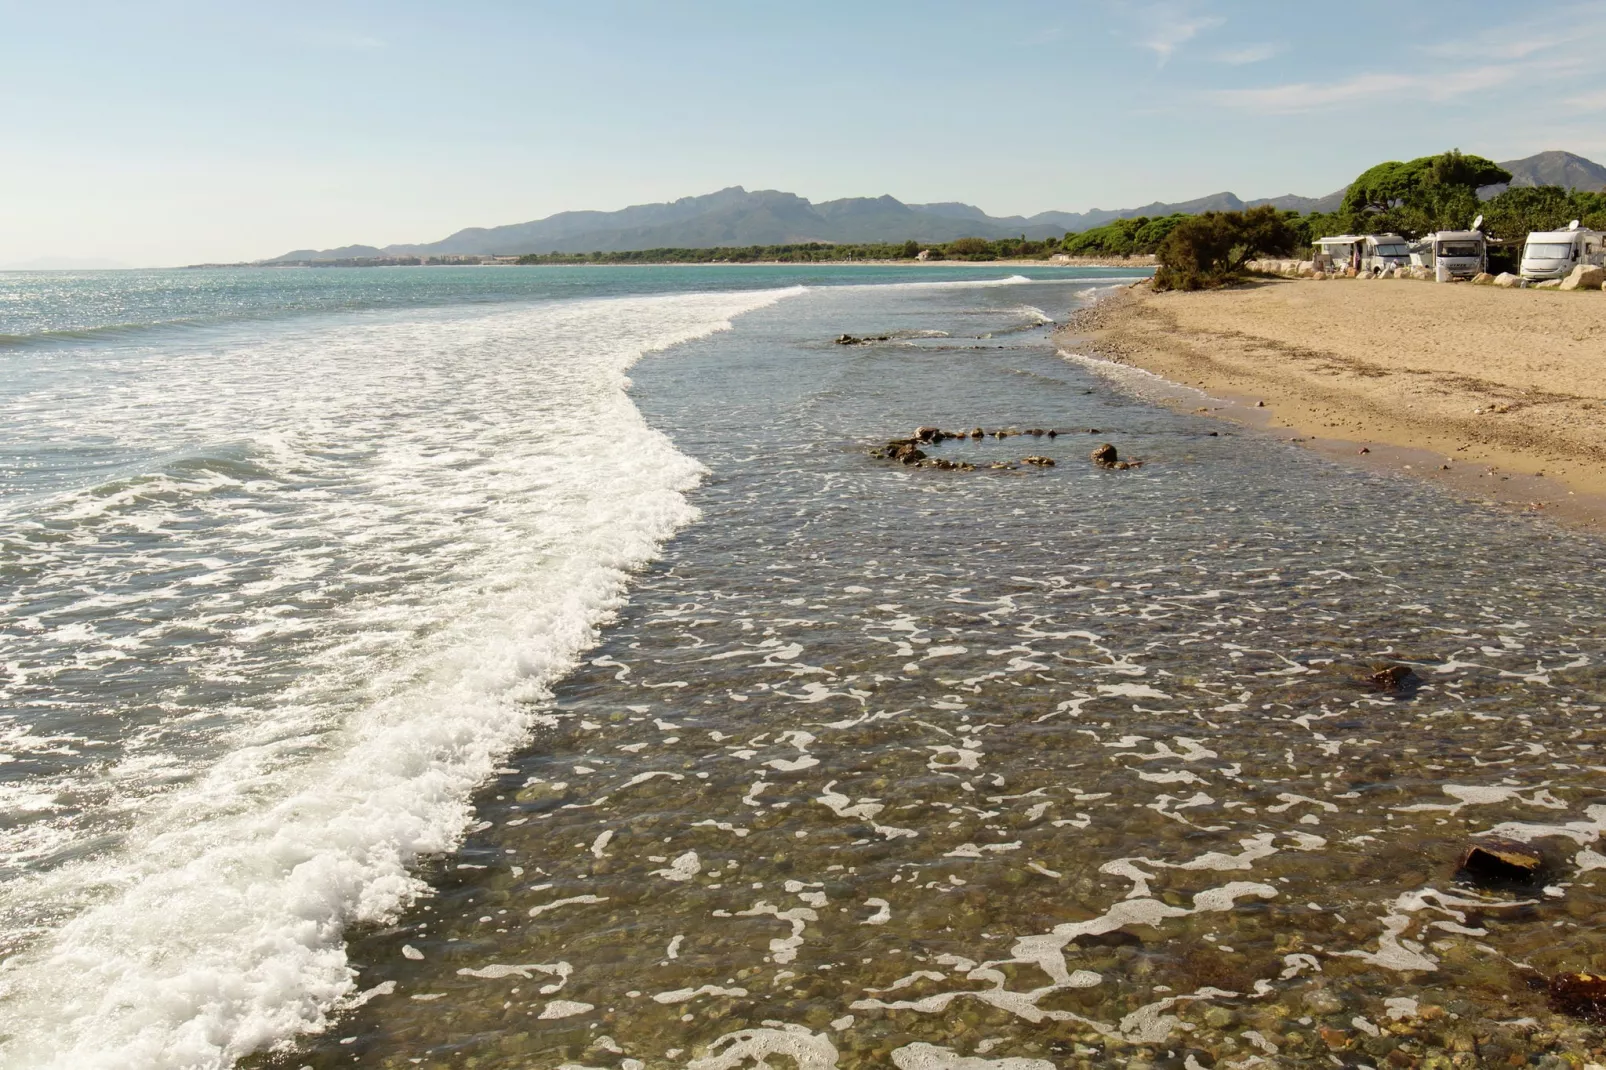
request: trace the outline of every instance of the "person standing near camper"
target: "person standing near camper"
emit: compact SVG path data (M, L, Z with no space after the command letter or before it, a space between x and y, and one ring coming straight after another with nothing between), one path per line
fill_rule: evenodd
M1354 275L1359 276L1362 260L1360 243L1356 242L1352 247L1351 260L1351 269Z

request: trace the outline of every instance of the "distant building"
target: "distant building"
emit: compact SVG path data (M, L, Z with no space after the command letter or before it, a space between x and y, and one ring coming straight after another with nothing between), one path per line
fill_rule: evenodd
M933 259L933 252L929 249L923 249L918 252L916 259L920 261L927 261Z

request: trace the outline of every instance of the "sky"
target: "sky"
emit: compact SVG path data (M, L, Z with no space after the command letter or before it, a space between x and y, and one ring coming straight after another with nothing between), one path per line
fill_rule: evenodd
M201 2L0 2L0 266L73 262L155 266L262 259L298 248L433 241L464 227L516 223L571 209L609 210L737 186L790 191L813 200L890 194L905 202L967 201L995 215L1127 207L1230 190L1245 198L1333 192L1371 164L1458 148L1502 161L1559 148L1606 162L1606 91L1598 57L1606 52L1606 3L1513 4L1480 0L1349 0L1341 5L1193 0L818 0L649 0L205 3Z

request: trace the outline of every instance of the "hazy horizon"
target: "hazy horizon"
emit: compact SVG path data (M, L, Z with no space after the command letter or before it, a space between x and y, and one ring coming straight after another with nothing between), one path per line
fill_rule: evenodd
M1489 2L1395 6L1364 0L1334 24L1323 13L1265 3L1089 3L1074 7L1027 0L980 10L953 4L817 5L806 16L726 2L665 8L621 2L571 7L488 4L449 12L418 4L290 5L267 11L95 5L70 12L5 5L14 53L0 79L19 165L0 175L0 266L70 261L150 266L262 259L293 249L435 241L465 227L513 224L573 209L612 210L739 186L789 191L814 201L889 194L907 203L966 201L996 216L1123 208L1232 191L1245 198L1328 194L1370 163L1456 148L1506 160L1553 148L1606 157L1606 92L1577 88L1606 38L1606 8L1582 3L1523 16Z

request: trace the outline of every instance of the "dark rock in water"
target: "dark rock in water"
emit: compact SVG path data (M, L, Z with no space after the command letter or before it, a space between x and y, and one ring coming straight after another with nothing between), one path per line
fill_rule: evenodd
M1042 467L1051 467L1055 465L1054 460L1048 457L1039 455L1032 455L1024 458L1022 463L1034 465Z
M980 426L972 429L969 437L974 440L978 440L984 438L986 433Z
M1538 849L1524 842L1502 838L1487 838L1472 842L1463 852L1458 863L1458 869L1476 882L1489 883L1534 883L1543 876L1545 868L1544 858Z
M1033 437L1042 437L1045 433L1044 429L1038 428L1027 430L1025 433Z
M1007 429L1000 429L993 432L994 437L1000 440L1010 436L1013 432Z
M854 345L861 344L862 340L849 334L844 333L835 340L835 344L842 345Z
M1120 460L1116 447L1109 443L1102 443L1091 452L1090 459L1096 464L1101 466L1112 467Z
M1050 429L1046 431L1047 438L1053 439L1057 437L1058 433L1056 430Z
M923 444L942 441L944 434L939 428L932 426L921 426L916 429L913 436L914 441Z
M1101 433L1101 430L1097 428L1088 428L1087 433L1094 435Z
M912 465L926 459L927 455L924 452L913 446L908 446L895 455L898 460L907 465Z
M1379 665L1373 667L1373 672L1364 680L1368 685L1378 691L1396 694L1404 692L1413 684L1417 682L1413 672L1410 667L1402 665Z
M1552 1007L1561 1013L1596 1023L1606 1022L1606 976L1588 973L1561 973L1552 977L1547 986Z

